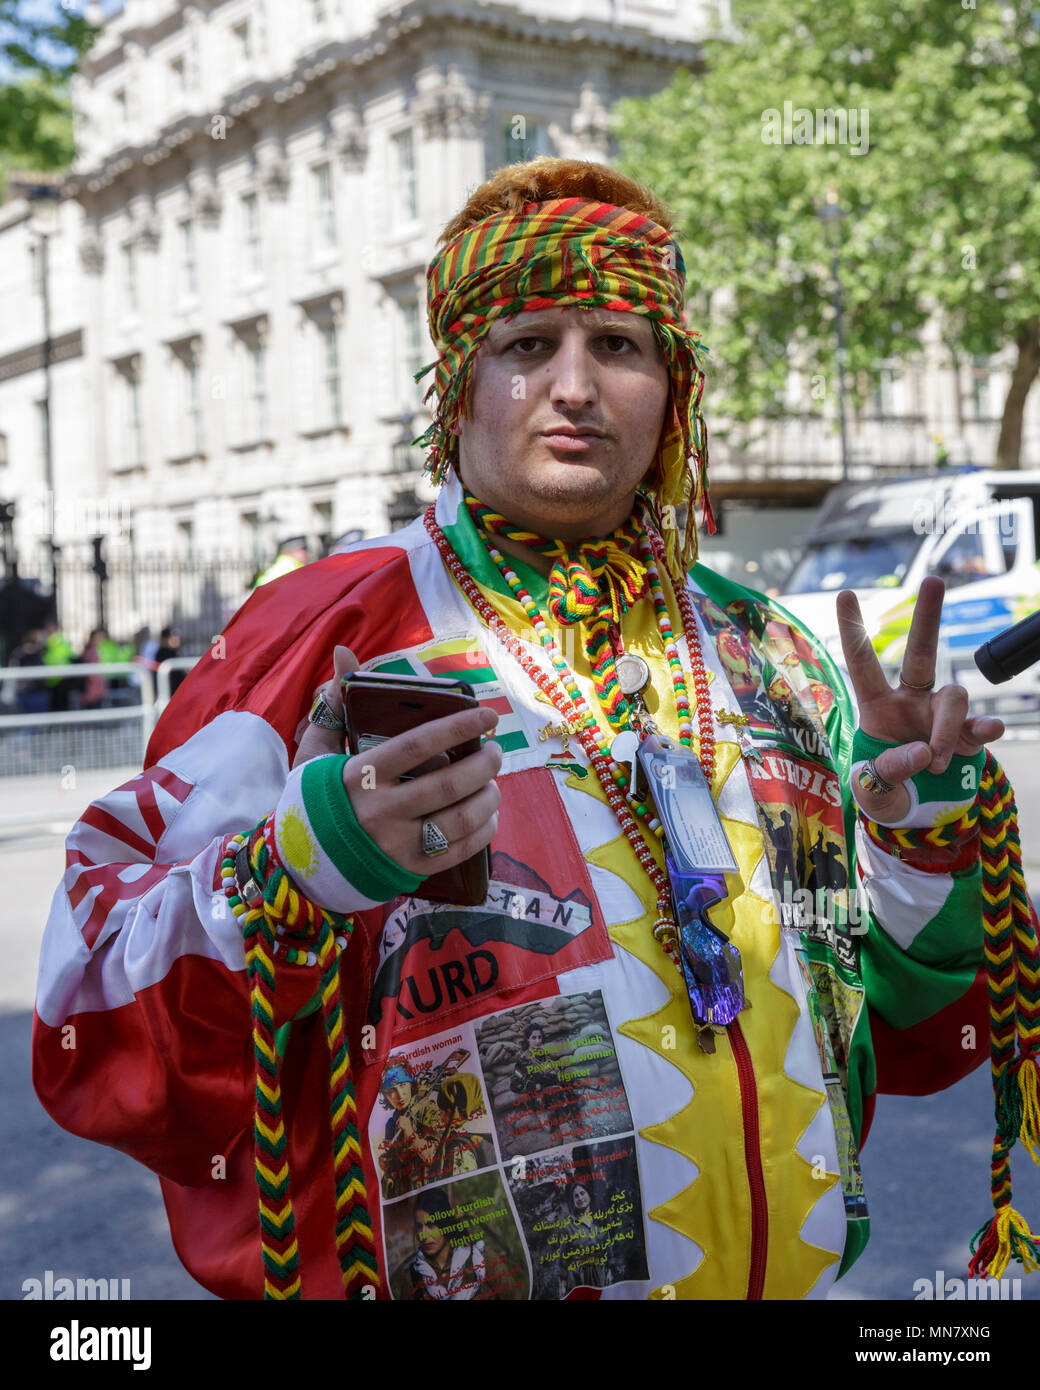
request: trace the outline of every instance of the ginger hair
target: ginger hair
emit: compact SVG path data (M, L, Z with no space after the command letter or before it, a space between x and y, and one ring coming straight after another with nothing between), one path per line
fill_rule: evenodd
M642 215L670 231L674 231L671 215L665 205L646 187L601 163L548 156L540 156L529 161L503 166L470 195L465 205L449 222L438 239L445 244L461 232L491 216L504 211L519 212L525 204L567 197L580 197L611 204Z

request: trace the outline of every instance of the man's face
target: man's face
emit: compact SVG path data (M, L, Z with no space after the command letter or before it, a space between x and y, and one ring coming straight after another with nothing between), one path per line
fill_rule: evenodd
M636 313L571 307L527 311L493 324L474 360L470 402L471 418L460 420L460 474L472 493L489 507L540 533L566 539L608 533L628 518L635 490L652 464L664 423L669 389L669 375L649 319ZM597 433L577 439L552 432L585 428Z

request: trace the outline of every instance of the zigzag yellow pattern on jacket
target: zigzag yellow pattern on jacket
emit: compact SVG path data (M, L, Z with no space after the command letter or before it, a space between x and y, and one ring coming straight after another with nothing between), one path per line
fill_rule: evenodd
M695 1043L688 1000L680 977L650 933L657 907L653 888L622 833L586 856L587 861L621 877L639 896L645 915L609 928L612 939L655 972L669 990L669 1002L655 1014L623 1024L620 1030L682 1070L704 1099L708 1122L697 1129L698 1095L671 1119L640 1133L690 1158L704 1176L649 1212L650 1217L690 1237L706 1252L701 1264L675 1287L676 1298L743 1299L746 1293L750 1252L749 1203L739 1089L735 1064L724 1037L715 1056L705 1057ZM760 1127L773 1159L765 1170L769 1230L764 1298L804 1298L823 1271L841 1256L804 1242L798 1233L809 1212L840 1175L814 1180L811 1166L797 1154L795 1145L827 1097L787 1077L782 1066L798 1015L797 1001L767 978L779 946L779 926L773 906L746 892L739 906L734 936L745 960L745 982L753 1007L740 1014L760 1090ZM671 683L651 605L638 604L623 616L622 631L625 649L643 656L654 675L646 696L651 715L666 734L678 737L674 706L667 694ZM726 821L746 883L766 850L759 826ZM567 643L557 625L547 618L590 705L598 714L590 667L579 642ZM482 595L514 632L526 628L527 618L515 600L479 584ZM737 742L717 742L715 796L741 761ZM578 778L571 774L564 784L605 802L597 777ZM674 1025L677 1049L663 1049L661 1028ZM666 589L674 632L683 630L670 591ZM609 738L612 731L600 713L600 727ZM695 1132L695 1154L683 1141ZM741 1259L732 1259L735 1243L743 1249ZM654 855L663 863L658 843Z
M673 1287L676 1299L742 1299L746 1296L751 1254L750 1207L739 1084L731 1049L720 1035L714 1056L705 1056L696 1045L686 993L680 977L650 935L656 904L623 835L585 856L589 862L621 876L639 894L645 915L609 928L612 939L654 972L670 992L662 1009L620 1025L619 1031L679 1068L695 1088L691 1102L669 1119L640 1131L643 1138L676 1150L696 1165L699 1174L690 1185L648 1212L651 1217L690 1238L705 1252L699 1265ZM799 1013L797 1001L767 978L779 946L779 925L772 904L747 890L711 911L711 920L734 937L743 957L746 993L753 1006L739 1016L755 1068L762 1139L769 1144L769 1162L764 1164L768 1234L764 1299L802 1299L840 1254L807 1243L799 1233L810 1211L840 1175L814 1179L812 1165L796 1153L796 1144L826 1099L823 1092L805 1086L784 1074L783 1063ZM749 882L765 847L758 827L727 819L725 823L745 883ZM741 758L737 743L719 742L716 753L716 795ZM590 779L567 778L567 784L596 794ZM676 1048L664 1048L664 1029L673 1026ZM727 887L741 889L735 876L728 876Z

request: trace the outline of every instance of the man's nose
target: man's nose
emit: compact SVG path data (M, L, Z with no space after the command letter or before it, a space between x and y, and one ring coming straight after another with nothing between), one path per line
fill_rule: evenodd
M550 389L551 404L559 408L579 410L595 403L598 398L598 365L585 334L578 332L564 335L551 360L552 379Z

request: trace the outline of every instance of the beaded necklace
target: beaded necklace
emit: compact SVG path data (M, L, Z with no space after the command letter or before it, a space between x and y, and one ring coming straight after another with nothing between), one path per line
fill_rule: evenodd
M596 721L540 610L501 554L484 538L492 558L528 616L556 670L555 678L548 676L523 649L522 644L479 592L436 520L434 503L424 513L424 523L450 573L481 619L574 730L598 778L612 812L657 892L657 915L651 931L682 976L677 929L672 910L669 877L656 860L628 804L623 788L628 785L628 778L610 752ZM682 741L688 748L693 743L685 678L661 583L659 565L667 569L664 542L644 517L644 533L640 539L656 615L672 677ZM698 757L710 788L714 781L715 741L707 679L695 616L684 587L674 589L687 639L695 691L698 726ZM643 802L632 807L658 839L663 830Z

